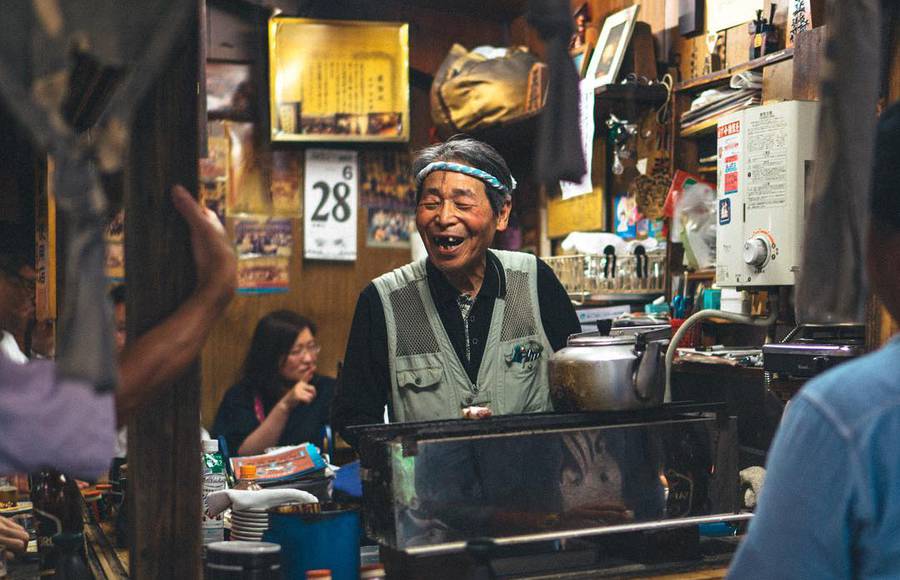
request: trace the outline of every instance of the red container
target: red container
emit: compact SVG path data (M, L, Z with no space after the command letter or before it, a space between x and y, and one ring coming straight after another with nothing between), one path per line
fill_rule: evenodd
M682 338L678 344L678 348L694 348L699 345L700 335L700 323L695 323ZM673 334L674 335L686 320L681 318L672 318L670 322Z

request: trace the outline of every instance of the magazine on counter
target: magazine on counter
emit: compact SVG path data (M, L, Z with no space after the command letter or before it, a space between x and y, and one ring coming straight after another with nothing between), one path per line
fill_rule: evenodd
M234 473L239 474L241 465L255 465L257 470L257 480L261 485L300 478L325 468L326 462L315 445L307 442L296 446L281 447L260 455L232 457L230 461Z

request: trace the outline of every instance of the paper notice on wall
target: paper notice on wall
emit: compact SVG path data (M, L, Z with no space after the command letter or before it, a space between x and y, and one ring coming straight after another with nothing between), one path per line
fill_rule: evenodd
M762 111L757 119L750 120L747 125L747 156L748 174L753 176L752 180L748 181L745 200L748 209L771 209L783 207L787 204L788 188L788 156L787 143L788 123L786 118L778 115L775 111Z
M591 180L592 153L595 128L594 123L594 117L595 95L593 86L585 79L580 82L580 93L581 97L579 103L581 134L583 155L586 163L586 173L580 182L559 181L562 194L562 200L593 192L593 186Z
M706 0L707 16L707 31L712 32L721 31L756 19L756 11L764 8L762 0ZM765 16L768 17L768 4L766 4Z
M304 259L355 261L357 253L358 169L358 156L357 151L324 149L307 149L306 154L304 189Z

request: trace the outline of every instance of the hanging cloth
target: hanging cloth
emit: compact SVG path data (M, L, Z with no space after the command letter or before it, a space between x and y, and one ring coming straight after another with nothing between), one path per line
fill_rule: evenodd
M579 75L569 54L568 48L574 29L569 0L529 0L528 22L538 31L546 46L546 61L550 71L546 107L540 119L535 154L536 176L540 183L549 185L564 181L580 182L586 172L585 161L581 146Z

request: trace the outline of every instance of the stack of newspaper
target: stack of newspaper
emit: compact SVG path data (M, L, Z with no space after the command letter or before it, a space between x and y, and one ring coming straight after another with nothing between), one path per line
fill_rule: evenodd
M692 104L691 110L683 114L681 118L681 126L682 134L689 133L691 129L698 129L705 128L714 124L718 117L724 114L751 106L761 104L761 90L756 88L732 89L713 89L703 92Z

